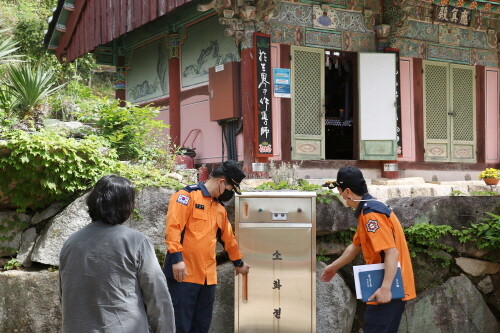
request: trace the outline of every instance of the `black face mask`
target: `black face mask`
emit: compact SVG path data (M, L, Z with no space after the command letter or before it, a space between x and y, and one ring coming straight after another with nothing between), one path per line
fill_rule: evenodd
M218 197L218 200L224 202L228 201L232 199L234 195L234 192L230 190L225 189L223 193Z

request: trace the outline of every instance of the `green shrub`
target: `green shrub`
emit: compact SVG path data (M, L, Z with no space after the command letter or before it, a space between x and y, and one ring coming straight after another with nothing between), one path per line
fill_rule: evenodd
M258 190L271 191L287 189L301 191L313 191L317 193L316 201L323 203L328 204L332 202L332 198L339 196L330 190L325 188L320 185L311 184L305 180L300 179L297 181L299 185L291 185L288 181L283 180L278 183L272 182L266 182L254 188Z
M412 257L417 257L420 253L424 253L437 260L444 266L449 266L451 263L450 259L445 256L440 255L440 251L451 252L455 250L450 246L446 245L439 241L441 238L452 233L452 227L448 225L433 225L425 223L419 223L405 229L404 230L408 244L409 249Z
M500 216L490 213L486 213L490 216L484 219L482 223L473 223L467 228L463 228L460 230L454 232L454 235L458 237L459 241L463 243L470 241L474 243L479 249L496 250L500 250Z
M29 208L34 209L46 206L52 202L69 200L91 186L103 175L116 167L116 154L104 139L94 136L89 136L82 140L68 139L54 132L46 131L31 133L20 131L15 131L4 135L5 140L0 143L0 168L2 172L0 179L0 190L4 198L8 198L10 203L22 210Z
M21 266L21 264L17 259L13 258L6 263L3 268L5 271L10 270L14 270Z
M104 98L98 100L95 104L87 109L82 110L79 116L79 120L88 123L94 123L100 134L110 142L112 148L116 149L118 155L121 160L147 160L151 158L151 151L146 148L153 146L158 146L158 142L151 143L154 140L160 140L161 135L159 131L168 127L161 121L155 119L159 112L157 108L149 107L140 107L127 103L126 106L119 106L120 101L112 99ZM168 144L166 137L164 137L164 147ZM155 154L160 152L155 150Z
M111 172L131 180L137 189L148 186L166 187L171 189L178 190L184 186L178 181L168 176L168 170L158 168L151 162L147 162L139 164L122 163L118 163L112 168Z

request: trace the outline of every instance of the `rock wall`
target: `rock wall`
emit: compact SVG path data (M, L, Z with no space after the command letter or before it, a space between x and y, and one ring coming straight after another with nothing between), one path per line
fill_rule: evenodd
M11 230L8 237L0 238L1 265L18 251L17 258L24 266L24 270L0 272L0 332L59 332L61 319L60 315L57 272L46 271L47 266L58 266L60 249L68 236L90 222L85 204L86 196L82 196L66 207L56 204L33 215L20 214L13 211L0 212L0 225L8 225L15 222L18 227ZM448 240L458 253L456 259L446 253L453 265L444 267L424 255L412 259L417 283L418 299L409 302L399 332L488 332L499 332L498 320L500 312L500 266L494 262L482 260L486 252L475 248L473 244L461 244ZM479 222L490 212L500 215L500 202L497 197L413 197L389 199L388 203L394 210L406 228L416 223L449 224L456 228ZM352 332L361 327L363 304L356 300L353 291L351 266L346 266L330 283L317 282L317 332ZM173 191L161 188L145 188L137 193L135 214L124 224L147 234L157 247L164 248L164 227L168 200ZM231 263L218 266L219 279L211 333L234 332L234 272ZM317 203L317 235L330 235L357 226L352 210L335 201L329 204ZM345 244L331 241L323 242L321 236L317 241L323 255L339 256L345 248ZM234 220L234 204L227 207L230 220ZM317 273L318 278L326 264L318 262ZM357 258L355 263L362 263L361 258ZM31 271L26 270L33 264Z

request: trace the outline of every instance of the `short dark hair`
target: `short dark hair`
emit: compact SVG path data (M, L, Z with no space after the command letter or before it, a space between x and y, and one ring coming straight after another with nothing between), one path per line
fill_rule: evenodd
M101 178L96 184L87 198L86 202L89 209L89 214L93 222L98 220L112 225L121 224L129 218L135 206L135 190L131 181L126 178L115 175L108 175Z

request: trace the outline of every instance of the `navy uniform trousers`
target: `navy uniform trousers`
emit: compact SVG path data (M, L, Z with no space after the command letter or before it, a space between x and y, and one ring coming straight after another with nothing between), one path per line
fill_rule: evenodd
M176 329L176 333L205 333L209 331L212 315L213 306L215 297L215 291L216 285L203 285L194 283L182 282L178 282L174 279L166 278L174 309Z
M367 305L364 316L364 325L363 329L364 333L397 333L405 306L405 302L399 299L395 299L388 303L375 305Z

